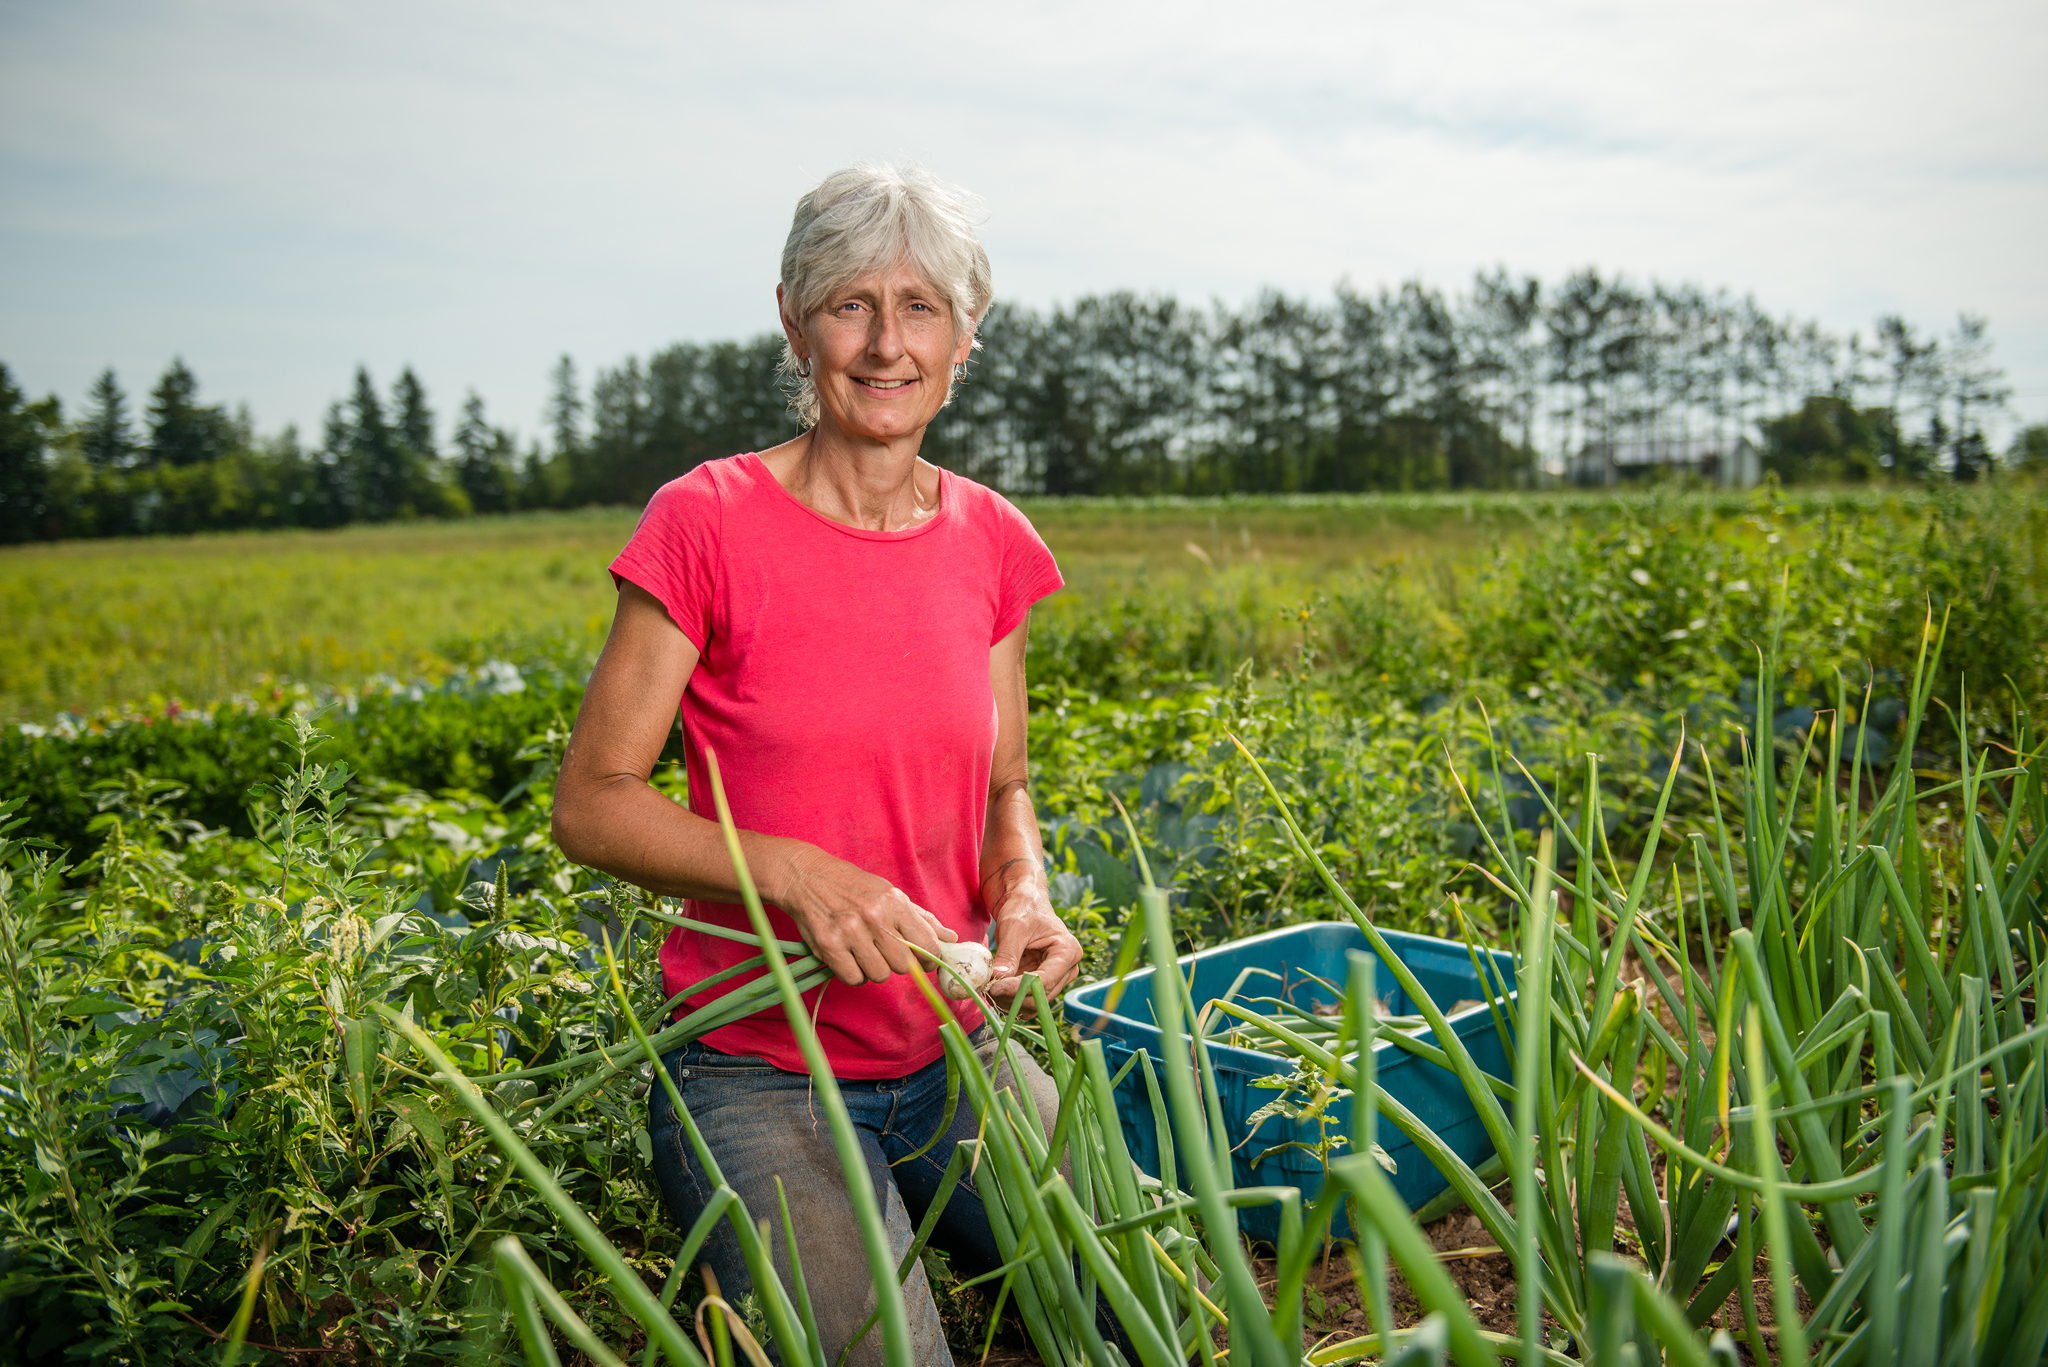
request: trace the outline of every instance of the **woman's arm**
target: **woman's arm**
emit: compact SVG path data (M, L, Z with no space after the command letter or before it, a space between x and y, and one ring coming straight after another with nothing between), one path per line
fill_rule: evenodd
M731 862L717 825L680 807L647 784L700 654L652 595L630 582L622 583L614 623L586 691L556 785L552 835L567 857L660 894L726 902L740 900ZM762 896L792 917L807 945L834 974L847 983L879 982L910 967L906 940L930 952L958 937L891 884L803 841L741 831L740 845Z
M981 861L982 895L995 921L996 943L988 995L1005 1010L1020 988L1023 972L1038 972L1049 996L1055 998L1072 981L1081 959L1081 946L1051 906L1044 869L1040 834L1028 787L1026 655L1027 621L990 649L990 672L999 719Z

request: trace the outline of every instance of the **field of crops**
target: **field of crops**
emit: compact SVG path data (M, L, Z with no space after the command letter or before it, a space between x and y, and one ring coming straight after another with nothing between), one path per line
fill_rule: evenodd
M604 566L631 531L634 513L596 510L294 532L76 542L0 548L0 617L10 628L0 647L0 721L46 724L64 710L89 715L109 706L213 703L275 679L350 687L379 676L415 680L486 659L581 658L601 641L614 597ZM1707 523L1740 537L1756 509L1746 497L1620 498L1604 495L1417 495L1178 500L1063 500L1025 504L1060 560L1072 589L1050 611L1093 617L1099 604L1143 586L1169 589L1175 605L1211 604L1270 654L1281 634L1274 614L1314 586L1353 584L1362 568L1388 565L1446 615L1459 616L1460 591L1547 527L1605 525L1616 516ZM1919 527L1927 495L1802 493L1779 504L1790 524L1875 515L1906 529ZM1131 667L1150 670L1161 662L1150 656Z
M1162 1184L1133 1182L1102 1042L1017 1024L1060 1081L1071 1122L1049 1141L992 1092L961 1039L947 1046L966 1093L992 1119L976 1148L1010 1272L974 1289L928 1257L960 1358L994 1343L1048 1362L1564 1361L2034 1362L2048 1336L2048 1046L2033 1011L2048 900L2048 779L2034 722L2048 688L2048 497L2010 485L1967 492L1064 503L1030 507L1072 585L1034 617L1032 756L1056 897L1101 973L1305 920L1424 932L1515 951L1519 997L1491 996L1509 1067L1485 1078L1417 983L1414 1022L1377 1021L1395 958L1359 959L1335 1018L1167 1006L1151 1107L1181 1160ZM0 852L0 1124L0 1340L10 1361L498 1361L741 1360L767 1339L785 1363L819 1361L800 1290L727 1308L701 1284L647 1174L643 1057L709 1025L665 1023L651 947L673 909L566 863L545 837L552 773L612 596L601 567L632 518L593 513L304 534L65 545L0 555L2 801L17 823ZM1314 1202L1241 1184L1227 1152L1244 1141L1206 1101L1209 1038L1229 1029L1296 1063L1295 1112L1347 1121ZM1468 1165L1374 1082L1388 1047L1450 1070L1504 1160ZM1374 1125L1417 1146L1451 1188L1420 1226L1370 1156ZM812 964L797 944L744 1005L781 1010ZM1273 1245L1244 1247L1233 1210L1280 1202ZM1128 1335L1117 1348L1091 1328L1099 1296ZM1324 1231L1341 1218L1351 1252L1327 1258Z
M355 685L379 675L417 679L461 661L593 651L609 621L613 593L604 566L632 531L632 512L602 511L358 527L335 532L265 533L40 545L0 549L0 607L11 633L0 653L0 720L46 723L59 711L93 712L110 704L214 702L273 676L311 684ZM1179 584L1211 565L1261 564L1310 581L1347 566L1403 556L1461 561L1490 534L1523 532L1533 522L1527 506L1505 500L1426 497L1404 502L1390 499L1264 500L1221 504L1047 502L1033 510L1081 598L1102 583L1142 574Z

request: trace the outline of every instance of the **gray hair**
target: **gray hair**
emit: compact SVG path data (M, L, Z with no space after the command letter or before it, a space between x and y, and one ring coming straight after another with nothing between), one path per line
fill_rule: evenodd
M784 312L801 322L824 306L829 296L857 279L905 261L950 304L956 341L983 316L993 295L990 264L973 228L980 215L979 201L915 164L861 163L835 172L799 200L780 263ZM808 366L802 366L786 342L779 370L791 395L790 408L806 429L817 424L820 404Z

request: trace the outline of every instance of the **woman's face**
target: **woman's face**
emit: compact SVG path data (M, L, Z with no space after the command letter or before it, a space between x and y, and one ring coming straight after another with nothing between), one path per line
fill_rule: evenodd
M972 350L971 330L955 339L955 323L948 301L904 263L859 279L829 297L816 313L797 321L784 314L784 327L796 355L811 362L811 375L826 418L849 435L884 441L914 435L927 425L946 400L954 365L964 362Z

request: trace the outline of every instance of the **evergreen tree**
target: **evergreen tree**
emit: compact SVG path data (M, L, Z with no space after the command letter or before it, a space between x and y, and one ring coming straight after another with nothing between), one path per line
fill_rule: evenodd
M466 499L457 491L460 487L443 464L434 433L435 420L423 386L411 368L407 366L394 386L392 400L396 436L405 468L408 492L404 502L416 514L430 516L459 516L471 511Z
M303 515L304 525L316 527L336 527L353 520L358 513L353 482L350 427L343 405L336 401L331 403L325 418L322 444L314 456Z
M366 367L358 368L346 424L346 465L355 518L383 522L413 509L409 454L388 421Z
M551 374L552 391L548 407L548 419L553 435L553 453L558 460L574 461L582 446L582 422L584 407L572 358L565 352Z
M472 390L465 401L462 419L454 434L457 481L476 513L497 513L512 510L518 502L518 476L514 467L515 445L510 434L489 425L481 398Z
M45 526L48 515L48 470L44 457L44 426L32 413L4 364L0 364L0 544L23 542L46 535Z
M518 483L517 506L524 508L553 508L569 505L571 498L569 474L562 459L545 453L537 440L532 442L518 468Z
M924 436L926 458L1012 492L1121 494L1509 487L1536 482L1538 447L1571 470L1604 462L1609 477L1657 476L1753 440L1778 479L1983 477L1998 464L2048 465L2048 438L2039 427L1994 460L1986 429L2011 396L1982 320L1967 316L1936 339L1895 316L1881 319L1870 343L1765 313L1753 300L1691 285L1638 284L1586 269L1553 288L1495 269L1456 294L1414 280L1365 294L1344 283L1322 301L1268 292L1246 306L1197 309L1125 293L1087 296L1044 312L1002 305L982 319L970 376ZM381 394L364 368L330 414L325 443L308 454L292 438L258 441L246 414L201 403L193 371L174 359L137 416L110 366L92 384L83 422L65 428L53 401L30 405L8 384L0 434L0 537L113 534L239 526L304 525L579 504L636 504L699 462L774 445L795 431L776 374L783 339L767 332L745 340L683 344L597 372L586 396L570 355L553 366L542 440L524 450L468 395L444 462L427 393L411 367Z
M558 506L565 503L606 502L598 473L592 468L591 451L583 439L583 418L585 410L572 357L564 353L551 374L551 393L546 413L553 440L545 477L531 475L525 480L527 506Z
M252 524L271 527L303 526L312 521L318 494L318 470L303 449L296 426L288 423L278 434L265 438L252 437L246 445L248 456L245 467L251 487Z
M87 461L96 469L118 468L129 464L135 452L134 436L127 408L127 398L112 367L108 367L98 377L89 391L90 408L81 430L81 450Z
M198 384L193 373L179 357L171 364L152 393L149 414L151 432L147 461L153 466L190 466L216 458L229 446L228 419L219 409L200 405L197 401Z
M590 395L591 426L587 464L590 482L601 489L635 487L648 439L650 411L648 380L637 358L630 357L616 370L597 370Z
M434 436L434 416L428 404L424 388L409 365L402 373L394 387L392 405L396 418L398 434L415 455L428 462L436 461L439 455Z

